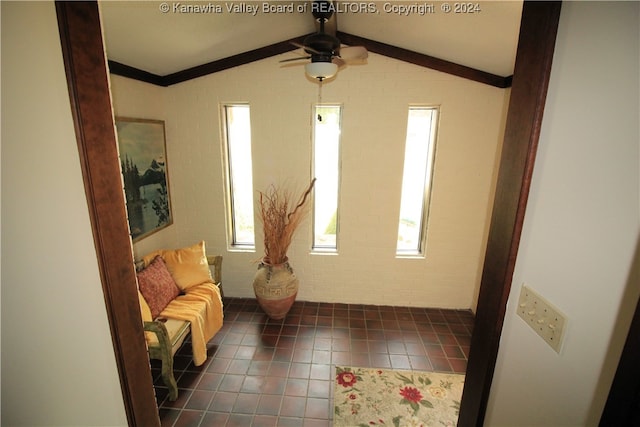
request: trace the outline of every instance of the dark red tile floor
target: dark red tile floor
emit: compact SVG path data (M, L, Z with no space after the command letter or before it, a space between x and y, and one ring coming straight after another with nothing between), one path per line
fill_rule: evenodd
M296 302L285 320L277 321L269 320L254 299L224 298L224 327L208 344L209 357L203 366L195 367L191 360L190 342L186 342L174 358L174 371L179 387L179 397L174 403L166 400L167 390L159 377L159 365L153 360L152 368L162 426L186 427L251 426L331 426L334 366L373 367L465 373L474 319L471 311L326 303Z

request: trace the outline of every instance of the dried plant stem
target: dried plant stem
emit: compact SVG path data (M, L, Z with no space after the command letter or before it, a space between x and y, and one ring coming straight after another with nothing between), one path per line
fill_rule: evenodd
M260 192L260 217L263 224L264 236L265 256L272 265L284 263L287 257L287 252L292 240L294 233L307 214L309 197L315 183L315 177L311 182L309 186L300 197L294 207L290 210L292 196L290 192L285 189L277 188L272 184L266 192Z

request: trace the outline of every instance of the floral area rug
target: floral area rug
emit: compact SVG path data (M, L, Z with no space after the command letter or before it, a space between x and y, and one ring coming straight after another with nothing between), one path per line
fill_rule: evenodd
M456 426L458 417L465 376L457 374L347 367L336 367L336 377L334 395L335 412L334 417L334 427L388 426L409 427Z

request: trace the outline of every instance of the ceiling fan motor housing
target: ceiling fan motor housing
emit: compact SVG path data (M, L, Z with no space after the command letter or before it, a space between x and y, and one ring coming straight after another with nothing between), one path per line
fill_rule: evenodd
M326 33L316 33L305 38L304 43L305 51L311 55L312 62L331 62L333 56L335 56L340 46L340 41L335 37Z

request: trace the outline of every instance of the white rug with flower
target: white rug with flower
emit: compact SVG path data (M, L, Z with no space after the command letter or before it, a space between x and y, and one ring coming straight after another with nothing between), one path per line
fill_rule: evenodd
M367 427L380 425L402 427L456 426L464 383L465 375L428 372L346 367L336 367L336 377L334 395L334 427Z

